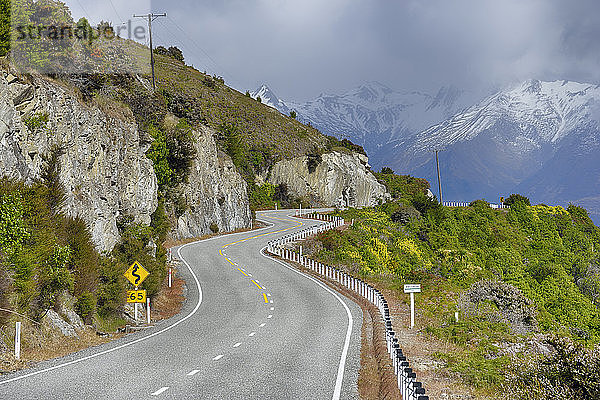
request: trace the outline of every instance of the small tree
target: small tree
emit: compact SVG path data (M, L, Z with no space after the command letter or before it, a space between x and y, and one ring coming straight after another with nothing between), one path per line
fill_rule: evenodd
M256 99L259 103L262 103L262 100L260 96L257 96Z
M184 58L183 54L181 50L175 46L171 46L168 48L168 52L171 57L181 62L184 62Z
M381 171L382 174L394 174L394 172L391 168L387 167L383 167Z
M505 207L506 206L510 206L518 202L522 202L529 206L531 205L529 198L526 197L519 194L511 194L504 202Z
M251 95L249 91L247 90L245 94L247 97L251 97Z
M297 114L293 109L290 113L290 117L294 119L298 118L297 117Z

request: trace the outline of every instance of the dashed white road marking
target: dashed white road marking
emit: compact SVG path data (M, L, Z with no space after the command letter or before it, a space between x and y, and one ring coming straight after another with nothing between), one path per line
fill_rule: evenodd
M232 346L235 348L239 347L242 343L240 342L237 343Z
M259 327L263 327L267 324L265 323L263 323L259 325Z
M170 388L168 387L163 387L151 394L153 396L157 396L161 394Z
M255 335L256 333L257 332L252 332L247 336L251 337Z
M188 376L192 376L198 373L199 372L201 371L199 370L194 370L190 371L187 375Z
M268 295L266 296L271 297L271 294L269 293L266 294Z
M267 319L271 319L273 316L274 315L269 315L268 314Z
M270 303L273 303L273 300L270 300Z
M274 311L274 307L271 307L270 310L273 311Z
M220 355L218 355L211 360L216 361L217 361L221 359L221 358L225 356L222 354Z

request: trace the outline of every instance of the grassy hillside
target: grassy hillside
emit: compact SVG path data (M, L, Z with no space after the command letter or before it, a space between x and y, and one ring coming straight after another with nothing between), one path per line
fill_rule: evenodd
M552 346L560 350L553 357L563 357L555 363L572 365L583 355L589 359L576 369L556 373L549 371L544 361L533 362L530 370L520 372L521 383L534 378L566 390L587 390L598 385L599 377L595 369L600 360L598 353L584 348L596 346L600 341L600 229L592 223L584 209L571 205L567 209L542 205L530 206L518 201L507 210L492 210L485 201L476 201L464 208L447 208L423 196L423 181L390 175L386 177L388 184L403 182L397 201L374 208L338 212L347 220L355 219L354 225L345 231L329 231L318 236L319 245L313 255L328 263L340 265L355 274L372 280L394 291L399 298L404 298L401 287L405 283L422 283L423 292L419 297L420 328L433 339L452 343L456 350L438 354L438 359L471 386L492 392L503 386L514 365L524 365L518 359L528 356L523 345L529 338L550 337L567 338L581 345L554 340ZM460 323L454 321L454 311L459 311ZM516 355L502 349L517 348ZM550 394L540 389L540 399Z

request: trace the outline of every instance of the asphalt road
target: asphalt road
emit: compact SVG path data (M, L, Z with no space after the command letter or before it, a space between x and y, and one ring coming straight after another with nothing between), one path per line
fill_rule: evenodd
M250 232L223 236L183 246L174 251L183 261L180 271L187 282L187 300L181 314L148 330L62 358L40 363L36 367L0 377L0 399L125 399L148 398L179 399L358 399L357 383L360 358L360 332L362 316L359 306L313 279L261 254L261 250L269 240L319 222L287 217L289 210L259 213L259 219L270 222L273 226Z

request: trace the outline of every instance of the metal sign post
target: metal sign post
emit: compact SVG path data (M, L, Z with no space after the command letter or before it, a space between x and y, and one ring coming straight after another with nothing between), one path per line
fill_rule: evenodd
M138 302L134 303L134 318L137 324L138 316ZM136 285L135 290L136 291L138 291L138 287Z
M405 284L404 287L404 293L409 293L410 295L410 303L411 317L410 328L413 329L415 324L414 297L414 293L420 293L421 291L421 285L419 284Z

